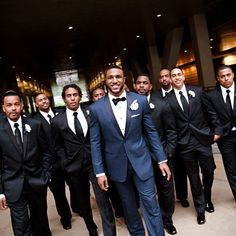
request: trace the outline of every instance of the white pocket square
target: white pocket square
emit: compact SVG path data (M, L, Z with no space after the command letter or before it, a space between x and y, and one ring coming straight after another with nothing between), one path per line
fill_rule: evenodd
M136 115L132 115L131 118L133 118L141 115L139 114L134 114Z

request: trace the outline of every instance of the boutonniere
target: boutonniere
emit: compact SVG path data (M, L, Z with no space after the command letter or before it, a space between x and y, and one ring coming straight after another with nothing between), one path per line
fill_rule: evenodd
M149 103L150 109L153 109L151 110L155 109L155 105L153 103Z
M30 130L32 130L30 125L29 124L25 124L25 131L29 133L32 131Z
M137 100L134 100L130 106L130 109L133 110L137 110L139 106Z
M191 90L189 90L188 93L190 96L194 98L195 96L195 92Z
M89 115L90 115L90 111L88 110L86 110L86 114Z

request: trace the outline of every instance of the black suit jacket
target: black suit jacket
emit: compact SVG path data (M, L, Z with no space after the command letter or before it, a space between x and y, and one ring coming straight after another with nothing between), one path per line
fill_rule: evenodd
M85 138L82 133L80 136L77 135L69 128L66 113L66 111L58 115L52 119L52 129L54 140L54 146L56 154L62 161L62 167L69 173L78 172L81 168L84 161L91 163L91 155L90 144L89 129ZM89 127L89 111L88 106L82 107L81 108L87 121Z
M189 100L189 115L186 115L180 106L175 95L174 90L167 96L167 100L175 117L178 136L178 145L186 145L189 141L190 135L193 135L202 145L207 146L211 145L213 141L214 134L220 134L222 133L219 120L215 112L207 109L207 105L209 101L206 98L206 96L202 89L202 88L194 86L186 86L187 91ZM192 91L194 93L194 97L190 95L189 91ZM209 128L212 127L212 129Z
M220 86L218 86L212 91L207 94L207 96L210 102L208 109L214 112L215 110L221 122L221 123L223 131L223 137L228 135L232 128L236 126L236 85L235 85L234 104L233 112L233 116L229 113L226 107L226 105L224 101Z
M169 104L161 98L156 95L156 93L151 93L149 104L150 106L151 114L153 122L157 130L162 144L167 155L167 156L175 154L174 153L176 148L177 142L177 136L175 120L174 115L173 115L171 110Z
M60 167L61 166L60 159L61 158L57 157L54 151L54 141L53 143L54 138L53 137L51 125L48 122L38 110L33 116L33 118L41 122L44 130L45 131L45 135L51 152L53 155L53 159L52 163L53 167L54 170ZM53 112L55 116L63 112L63 110L56 109L52 109Z
M20 151L13 133L7 118L2 121L0 125L0 161L1 165L0 172L0 194L3 193L6 197L8 202L16 202L19 198L22 192L23 186L25 181L34 189L36 190L46 186L50 178L51 172L51 159L52 157L45 139L45 135L41 123L33 119L26 117L22 117L23 129L23 155ZM25 128L26 123L30 129Z

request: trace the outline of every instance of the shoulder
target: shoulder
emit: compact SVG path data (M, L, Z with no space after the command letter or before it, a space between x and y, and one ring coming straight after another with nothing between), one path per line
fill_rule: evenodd
M147 97L145 95L141 95L133 92L127 92L127 98L134 99L132 100L137 100L141 102L145 102L143 101L147 102Z
M97 101L92 103L89 107L90 110L95 110L103 106L104 106L105 100L109 98L108 97L107 95L103 97Z
M64 112L60 113L53 117L52 122L52 124L59 123L64 119L66 115L66 111L62 111Z

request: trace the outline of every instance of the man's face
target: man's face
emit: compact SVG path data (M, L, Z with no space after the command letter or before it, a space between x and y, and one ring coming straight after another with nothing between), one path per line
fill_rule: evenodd
M176 68L172 70L171 73L171 79L173 87L180 90L183 86L185 79L183 72L178 68Z
M39 110L46 112L48 112L50 108L50 102L48 98L45 94L39 94L36 98L35 100L36 106Z
M92 96L92 98L94 102L98 100L104 96L105 96L105 93L103 89L99 88L98 88L94 90Z
M114 68L107 70L106 75L106 85L111 95L112 94L114 96L120 96L124 90L125 78L122 70L117 68Z
M145 76L138 76L138 77L135 84L135 88L136 92L140 93L139 94L148 96L152 88L152 83L151 85L149 77Z
M81 99L77 90L73 88L67 88L65 92L65 96L64 101L66 105L70 110L75 111L78 109L79 105L79 103Z
M226 88L232 87L230 86L233 84L234 80L234 74L230 68L227 68L219 71L218 70L218 74L217 79L221 85L222 86Z
M160 76L159 80L161 85L164 87L168 87L172 84L171 83L170 71L166 69L164 69L160 71Z
M9 119L15 122L18 120L21 115L22 109L22 105L18 96L13 95L11 96L7 96L4 98L2 108L6 115Z

